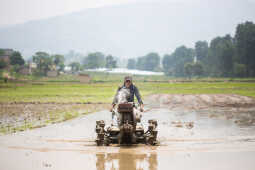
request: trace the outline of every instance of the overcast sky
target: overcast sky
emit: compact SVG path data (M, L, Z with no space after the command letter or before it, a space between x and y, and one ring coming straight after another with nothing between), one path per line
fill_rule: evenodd
M112 5L115 5L127 3L135 3L143 1L154 1L159 2L166 1L176 3L193 3L198 2L203 0L0 0L0 27L3 26L21 23L32 20L36 20L44 18L47 18L55 16L62 15L73 12L88 8L94 8ZM255 1L255 0L239 0L242 1Z
M0 27L3 26L21 23L32 20L36 20L44 18L47 18L55 16L62 15L73 12L88 8L94 8L112 5L115 5L127 3L135 3L143 1L158 1L156 2L164 1L168 1L176 3L192 3L201 1L203 0L0 0ZM239 0L242 1L248 1L255 2L255 0Z
M13 24L23 23L30 20L35 20L43 18L47 18L51 17L65 14L77 11L88 8L93 8L105 6L110 5L114 5L126 3L131 3L135 1L136 0L0 0L0 26L4 26L8 25Z
M26 24L0 29L0 41L2 47L9 48L13 48L31 54L39 50L50 51L54 53L65 53L69 50L74 49L82 52L95 51L100 51L118 56L138 56L152 51L156 51L162 54L168 53L183 44L192 47L197 40L205 40L209 41L216 36L222 36L226 34L230 34L234 35L236 25L246 21L254 21L255 15L254 11L255 5L255 0L0 0L0 28L10 25L19 24L33 20L37 20L59 16L66 15L66 16L35 22L31 22ZM82 11L87 8L97 8L114 5L121 5L116 7L110 7L96 10ZM81 11L81 12L71 15L66 14ZM45 31L40 31L43 26ZM72 25L67 23L72 21ZM125 17L126 21L121 20ZM192 16L192 20L188 19Z

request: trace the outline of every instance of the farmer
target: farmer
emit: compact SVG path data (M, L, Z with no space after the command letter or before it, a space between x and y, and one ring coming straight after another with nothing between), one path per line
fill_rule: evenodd
M143 103L138 89L132 82L132 77L128 76L127 75L124 79L124 85L121 87L119 87L113 101L112 106L110 110L112 112L114 108L117 103L118 100L117 97L118 92L123 88L129 89L130 91L130 97L126 100L129 102L134 102L134 95L135 95L137 99L140 106L140 111L143 112L143 106L144 108Z

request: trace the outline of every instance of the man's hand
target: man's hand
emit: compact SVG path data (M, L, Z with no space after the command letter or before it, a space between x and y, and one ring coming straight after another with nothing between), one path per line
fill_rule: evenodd
M115 105L116 104L112 104L111 109L110 107L110 112L113 112Z
M144 105L142 103L140 106L140 111L143 112L144 110Z
M110 108L110 112L113 112L114 107L113 106Z

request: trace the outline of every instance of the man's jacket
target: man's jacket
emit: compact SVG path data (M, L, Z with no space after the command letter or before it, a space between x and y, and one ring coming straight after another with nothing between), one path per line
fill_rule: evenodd
M141 96L138 89L135 85L131 84L129 88L130 90L130 97L128 98L128 102L134 102L134 97L135 95L137 99L139 104L143 104L141 97ZM124 84L122 87L119 87L113 101L113 104L117 104L118 98L117 100L117 95L119 91L123 88L126 88Z

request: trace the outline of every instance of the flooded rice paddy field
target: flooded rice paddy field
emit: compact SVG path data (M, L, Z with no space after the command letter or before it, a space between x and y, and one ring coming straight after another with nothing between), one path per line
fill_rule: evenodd
M111 113L106 110L90 114L71 120L41 128L0 136L0 169L17 170L24 169L28 170L43 169L77 169L103 170L110 169L118 169L122 170L143 169L153 170L160 169L220 169L224 170L229 169L233 170L245 169L247 170L255 168L255 102L252 98L235 95L172 95L161 94L150 96L146 101L142 121L143 125L147 128L147 121L152 118L158 120L158 138L159 144L155 146L142 145L126 146L113 145L108 147L96 147L94 140L96 136L94 128L96 120L105 120L109 126L111 122Z

